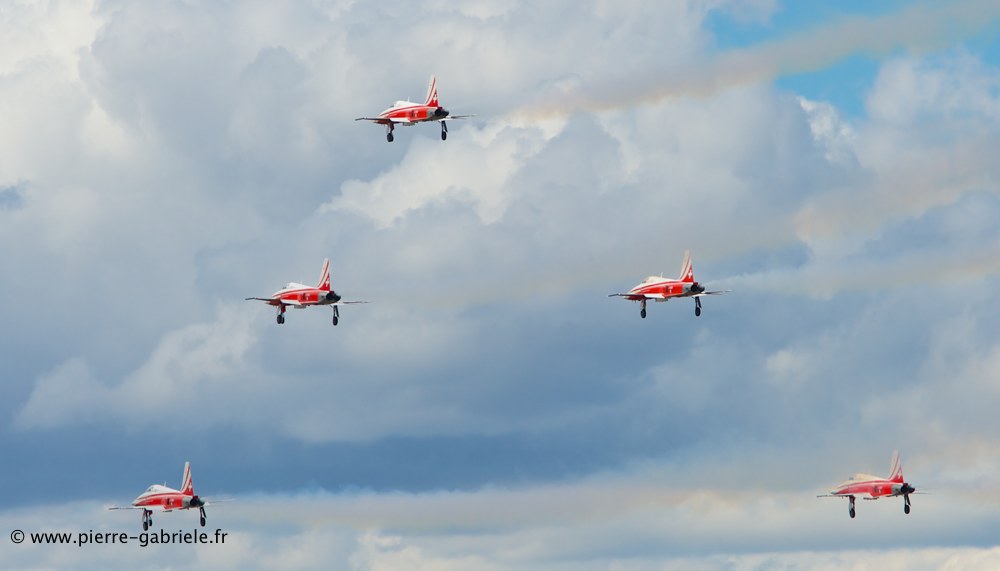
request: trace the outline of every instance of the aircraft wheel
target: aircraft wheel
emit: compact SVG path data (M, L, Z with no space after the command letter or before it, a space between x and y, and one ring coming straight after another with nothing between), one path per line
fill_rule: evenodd
M904 504L904 512L905 514L909 514L911 510L911 508L909 504Z
M276 319L278 325L283 324L284 324L285 320L284 316L279 314Z
M855 518L856 514L855 510L852 506L849 510L849 514L851 519Z
M441 140L443 140L443 141L447 139L447 132L442 130L441 135Z
M200 520L200 525L203 527L205 527L206 523L206 519L205 517L201 517Z
M151 516L147 521L148 526L152 527L153 522L151 518Z
M696 317L701 315L701 307L696 306L695 309L695 313Z
M147 531L149 526L148 522L144 520L142 523L143 529L143 531Z
M334 315L332 319L332 322L333 326L339 325L338 324L339 320L338 316Z
M646 317L646 310L644 307L642 310L641 308L640 314L641 318L645 319Z
M387 137L387 142L391 142L390 143L394 141L394 137L392 133L388 133L386 139Z

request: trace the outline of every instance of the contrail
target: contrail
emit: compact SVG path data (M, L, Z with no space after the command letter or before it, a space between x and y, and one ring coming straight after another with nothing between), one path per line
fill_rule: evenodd
M914 4L896 12L879 16L846 16L839 21L748 48L727 52L706 60L659 74L651 73L644 77L633 76L573 85L549 92L512 113L513 118L523 120L541 120L558 118L580 112L605 112L660 102L677 97L707 97L732 87L763 82L785 75L821 70L847 57L858 54L881 57L899 48L920 51L945 46L957 40L977 35L1000 18L1000 3L995 0L958 0L960 1Z

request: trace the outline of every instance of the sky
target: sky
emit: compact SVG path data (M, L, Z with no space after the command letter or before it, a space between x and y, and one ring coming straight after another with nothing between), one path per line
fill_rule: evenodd
M0 319L0 456L0 538L11 532L140 532L138 512L115 511L155 482L177 487L188 460L198 495L232 500L208 507L208 529L228 532L224 545L41 545L0 540L0 569L536 570L993 569L1000 567L1000 256L1000 5L993 1L792 2L788 0L356 2L346 0L213 2L51 1L0 4ZM650 304L644 320L637 304L609 297L652 275L674 276L689 249L698 281L732 293L706 298L699 318L689 300ZM290 280L313 284L328 256L337 293L369 304L343 307L337 328L324 307L291 312L279 327L272 308L243 298L268 295ZM921 491L907 516L899 499L859 503L854 521L841 499L817 499L856 471L884 475L897 448L907 480ZM391 144L380 126L352 119L377 113L398 99L420 100L433 73L443 106L472 119L450 122L447 142L432 124L397 129ZM191 530L196 513L157 514L154 529Z

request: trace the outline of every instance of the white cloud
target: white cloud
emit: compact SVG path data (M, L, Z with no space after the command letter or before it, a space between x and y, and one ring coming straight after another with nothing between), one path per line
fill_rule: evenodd
M698 481L699 466L685 475L668 466L625 474L607 475L582 481L517 489L486 489L473 492L260 495L241 497L223 507L208 509L210 536L217 527L228 534L224 545L204 545L172 554L172 568L310 569L320 565L362 570L407 569L674 569L841 568L861 565L906 569L992 568L1000 559L1000 551L980 544L990 536L976 529L996 525L995 499L984 510L978 499L920 497L907 517L895 501L864 502L855 520L848 518L842 500L823 500L798 492L711 488ZM131 512L109 512L97 501L0 511L4 530L84 532L88 530L138 533L138 520ZM177 546L140 548L136 545L89 545L73 548L74 565L116 569L133 568ZM11 570L40 565L59 566L66 549L27 542L0 553L0 564ZM154 530L188 529L196 514L181 512L157 515ZM893 529L906 538L898 549L884 549L886 529ZM939 547L959 538L959 547Z
M240 401L239 392L248 389L247 385L237 381L247 371L243 356L257 339L249 325L252 318L245 312L236 311L235 306L220 306L216 322L191 325L166 335L144 364L120 383L111 384L97 381L89 365L81 358L75 358L59 366L54 372L39 379L30 397L16 418L16 425L23 428L41 428L122 418L132 423L145 423L151 416L163 422L174 423L189 416L190 411L205 412L222 403L233 406ZM158 410L176 411L167 417L153 414ZM201 399L208 401L199 406L196 401Z
M42 428L58 426L83 420L93 422L103 417L100 412L108 403L105 398L109 389L96 379L87 363L83 359L75 358L60 365L52 372L38 379L31 396L15 420L15 425L21 428Z
M783 74L807 72L825 68L831 63L858 53L886 54L898 48L925 49L983 29L1000 14L996 5L988 0L965 0L938 6L915 3L895 12L873 17L846 17L782 39L726 53L714 58L704 56L680 61L676 67L652 66L638 74L612 73L613 81L603 78L571 91L548 94L516 110L520 116L538 118L561 116L583 111L598 112L629 108L643 104L655 104L681 97L711 97L737 86L769 81Z

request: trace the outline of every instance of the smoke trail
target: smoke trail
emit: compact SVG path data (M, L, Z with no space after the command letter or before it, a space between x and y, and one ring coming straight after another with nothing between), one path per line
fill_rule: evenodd
M823 69L851 55L866 54L878 57L897 49L923 50L932 49L981 32L1000 17L1000 3L993 0L964 0L964 1L916 4L894 13L873 17L853 16L772 42L726 53L661 74L651 74L647 77L623 77L587 84L561 85L512 113L514 119L539 120L563 117L578 112L604 112L659 102L676 97L707 97L731 87L770 80L780 76Z

